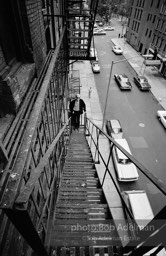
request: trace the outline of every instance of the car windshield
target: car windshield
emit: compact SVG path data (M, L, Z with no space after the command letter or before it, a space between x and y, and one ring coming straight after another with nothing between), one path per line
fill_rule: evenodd
M130 159L126 158L128 159L119 159L119 163L122 164L126 164L130 163Z
M146 79L142 78L140 79L140 83L146 83L147 82Z
M118 128L114 128L113 131L116 135L117 134L122 131Z

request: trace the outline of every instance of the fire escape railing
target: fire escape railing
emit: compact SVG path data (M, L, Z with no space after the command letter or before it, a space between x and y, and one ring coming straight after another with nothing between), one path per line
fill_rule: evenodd
M34 92L36 96L34 104L31 113L26 121L26 127L17 154L12 157L12 169L6 170L7 175L5 177L3 191L1 189L1 202L0 219L1 247L6 241L7 235L10 242L13 237L17 237L19 241L18 250L21 249L22 253L26 253L28 245L35 251L37 255L48 255L44 246L47 234L47 226L50 218L52 201L56 200L52 196L54 189L57 190L61 172L63 167L69 135L69 133L66 122L68 119L65 99L68 97L67 92L67 80L68 59L66 58L65 39L65 27L61 35L60 39L49 63L44 78L41 82L42 84L38 93ZM26 104L31 105L32 96ZM22 126L18 132L18 134L22 134ZM19 197L24 191L24 196Z
M95 59L91 54L90 50L93 34L93 30L95 19L96 14L97 12L98 0L94 0L87 4L86 2L82 0L76 1L68 0L67 3L66 13L67 35L67 39L69 55L69 59L74 60L90 60Z
M90 146L94 162L97 164L102 164L102 170L105 169L105 170L102 176L102 187L104 187L107 175L110 177L114 185L120 200L121 200L128 225L131 227L128 231L127 235L129 236L127 243L124 243L122 250L123 253L134 256L139 255L143 255L148 252L153 248L156 250L152 253L156 253L162 249L165 245L165 237L164 233L166 232L166 207L164 202L162 208L150 222L146 226L143 224L145 223L142 219L142 225L144 227L141 231L136 222L129 206L124 199L120 190L120 188L114 177L114 176L111 172L110 166L112 157L112 150L114 145L128 157L131 161L138 169L154 186L165 199L166 193L166 187L164 183L152 174L130 154L122 147L102 130L89 119L87 117L86 122L86 133L89 146ZM107 156L103 155L100 147L101 137L103 141L103 137L109 141L110 145L110 150ZM119 224L121 220L115 220L115 224Z

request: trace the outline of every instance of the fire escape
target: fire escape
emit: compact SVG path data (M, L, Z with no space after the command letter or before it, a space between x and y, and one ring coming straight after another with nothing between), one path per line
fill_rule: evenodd
M92 57L90 53L90 49L92 41L93 33L93 28L95 20L96 11L97 11L98 0L91 1L87 5L87 1L79 0L71 0L67 1L66 19L67 29L67 40L69 59L72 60L88 60L95 59L95 57Z
M165 247L165 235L166 231L165 214L166 209L165 205L149 224L154 227L153 232L149 230L129 230L128 237L133 238L122 247L118 241L120 234L111 230L105 230L105 235L116 238L116 242L109 240L101 240L97 245L93 237L100 238L103 233L94 231L94 224L99 225L101 221L105 224L111 223L116 226L117 208L116 203L112 199L111 204L115 203L114 212L108 206L103 190L106 174L112 175L109 169L109 162L111 158L112 149L105 162L99 151L99 143L100 135L105 136L112 144L116 143L87 118L82 122L81 133L77 134L71 134L70 123L64 103L68 70L68 60L90 60L94 59L90 52L93 36L93 27L97 8L98 0L91 0L87 2L80 0L69 0L64 3L66 13L54 14L47 13L46 17L51 18L57 15L58 21L62 18L64 23L64 30L59 26L60 39L54 51L50 51L40 77L34 82L34 86L27 96L25 103L10 128L3 141L3 153L7 163L6 167L1 171L0 218L0 254L4 256L15 255L40 255L45 256L66 255L102 255L143 255L152 248L156 247L153 255ZM139 169L161 192L161 197L166 195L166 186L156 179L128 153L128 157ZM122 201L129 225L135 225L135 221L121 195L117 188L118 201ZM105 167L102 185L99 181L95 167L102 160ZM77 220L81 218L82 230L76 230ZM92 228L91 232L85 229L89 224ZM133 239L137 237L141 238L139 242ZM116 182L112 179L113 183L116 189Z

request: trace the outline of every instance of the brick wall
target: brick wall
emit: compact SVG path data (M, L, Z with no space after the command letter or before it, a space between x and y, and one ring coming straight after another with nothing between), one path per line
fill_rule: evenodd
M43 20L42 11L41 0L26 0L27 15L28 17L30 30L32 43L33 51L34 63L35 61L37 73L39 73L44 62L46 57L46 42L45 37L44 24Z
M44 26L42 11L41 0L25 0L20 2L19 7L21 12L19 12L21 24L19 29L23 28L21 32L20 39L22 40L22 44L24 55L22 61L18 62L16 56L16 63L10 67L6 64L2 49L0 48L0 117L4 116L7 114L12 114L16 113L24 96L32 81L35 73L39 74L45 60L46 56L46 44ZM30 63L21 63L24 62L32 62Z

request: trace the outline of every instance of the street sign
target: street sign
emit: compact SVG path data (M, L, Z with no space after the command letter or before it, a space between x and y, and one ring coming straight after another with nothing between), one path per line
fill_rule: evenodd
M161 65L161 61L159 60L144 60L144 64L147 66L157 66Z
M73 59L77 60L75 59L82 60L95 60L96 58L97 57L93 57L89 56L88 51L89 50L73 49L74 50L70 49L69 52L69 59Z

